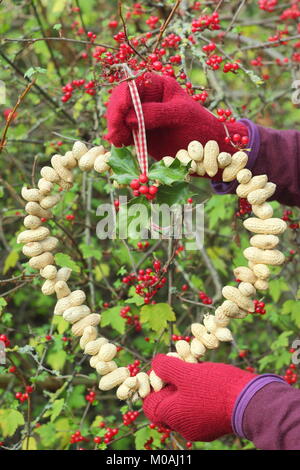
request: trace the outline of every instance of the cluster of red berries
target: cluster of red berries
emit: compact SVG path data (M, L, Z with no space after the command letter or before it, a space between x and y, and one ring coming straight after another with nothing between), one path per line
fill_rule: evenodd
M118 434L119 430L118 428L112 428L108 427L107 429L106 427L106 432L104 436L103 442L106 444L110 444L115 436Z
M153 200L158 190L158 187L154 185L148 184L149 183L149 179L147 175L143 174L141 174L138 179L133 179L130 184L130 188L131 187L133 191L133 195L136 197L142 195L143 195L149 200Z
M228 120L228 121L232 123L236 121L236 119L232 116L232 112L230 109L226 109L218 108L217 111L218 116L218 120L221 122L224 122Z
M179 255L183 250L184 252L184 247L183 245L179 245L175 252L176 255Z
M34 390L34 388L30 385L28 386L26 386L25 389L26 391L24 393L20 392L18 392L15 394L15 398L19 400L22 403L27 400L28 400L29 396L29 394L33 392Z
M135 329L136 332L140 332L142 328L141 324L139 320L139 316L137 315L132 315L130 306L125 306L127 307L123 307L120 312L120 316L126 320L127 325L134 325Z
M251 60L251 65L256 66L261 66L263 65L262 61L262 57L261 56L257 56L256 59Z
M174 333L171 337L172 341L177 341L184 340L188 342L192 341L191 340L191 337L187 336L175 335Z
M293 214L292 210L284 210L283 213L282 220L287 221L285 222L290 222L288 226L292 229L295 230L299 228L299 223L297 222L293 222L292 218Z
M248 202L246 198L239 198L239 210L235 213L236 217L241 217L252 212L252 207L250 203Z
M212 304L213 301L212 298L209 297L205 292L201 291L200 291L198 295L200 300L201 300L203 304L207 304L208 305Z
M218 70L220 67L221 62L222 64L223 58L223 57L216 54L212 54L206 61L206 64L214 70Z
M85 395L86 402L87 401L91 403L93 403L95 401L96 397L96 392L94 391L89 391L89 393Z
M298 376L296 372L295 373L296 365L294 364L290 364L288 368L287 368L283 377L285 381L289 384L294 384L297 382L298 378Z
M275 8L277 5L277 0L259 0L258 3L259 8L265 11L269 12L273 12Z
M150 244L148 241L146 242L139 242L137 243L137 247L139 251L145 251L149 248Z
M134 285L137 281L136 289L136 293L144 298L144 304L150 304L151 300L157 293L159 289L163 288L167 281L167 277L161 277L161 278L157 275L161 270L161 264L159 260L155 260L153 263L154 273L152 268L143 269L139 270L138 275L136 275L133 273L123 277L122 282L129 285ZM152 304L156 302L152 300Z
M224 73L232 72L236 72L240 67L238 63L236 62L234 62L232 63L229 62L225 64L224 65L223 69Z
M136 376L140 371L140 362L139 360L135 360L134 363L128 365L127 367L129 370L131 378L132 377Z
M169 35L165 37L161 44L162 46L162 48L178 48L179 45L181 41L181 37L180 36L175 34L176 33L170 33Z
M199 31L203 31L206 29L215 30L219 30L220 28L220 21L218 12L215 12L210 15L201 15L198 19L194 19L192 22L192 33L198 32Z
M292 6L284 10L280 17L280 19L284 21L289 20L297 20L300 16L300 11L296 2L294 2Z
M149 427L151 428L149 429L156 429L162 436L160 440L161 443L163 443L169 438L171 431L169 428L162 426L157 426L153 423L150 423Z
M140 413L138 412L140 411L130 411L122 415L123 423L126 426L128 426L134 422L138 417Z
M151 16L146 20L146 24L151 28L149 29L155 29L159 21L159 17L157 16L151 15L153 16Z
M257 313L261 315L265 315L266 313L265 307L265 303L261 301L257 300L254 300L255 312L253 313Z
M67 214L69 215L65 215L67 216L65 217L67 221L73 221L75 218L76 217L72 214Z
M244 147L248 144L249 140L248 136L241 136L240 134L236 133L237 134L232 134L234 135L230 137L228 136L225 137L224 140L226 143L232 143L235 147L239 148L243 148Z
M89 439L83 436L79 430L78 430L73 434L72 435L70 441L71 444L82 442L89 442Z
M78 89L83 87L86 93L90 95L95 95L96 91L95 87L96 83L94 80L92 80L86 83L87 82L83 79L79 79L81 80L72 80L74 81L68 83L64 86L62 88L63 93L64 93L60 100L63 102L67 102L72 98L74 90Z
M5 347L9 347L10 345L10 341L7 336L8 335L2 334L0 336L0 342L3 342L5 345Z

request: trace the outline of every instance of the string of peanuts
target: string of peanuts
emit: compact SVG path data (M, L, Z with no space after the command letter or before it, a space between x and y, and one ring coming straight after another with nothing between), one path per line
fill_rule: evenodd
M132 378L127 367L118 367L114 359L117 353L117 347L105 338L98 335L97 327L101 319L100 315L92 312L85 303L86 295L82 290L71 291L67 283L72 271L68 268L56 269L53 253L58 243L58 239L51 236L48 227L41 226L43 218L48 219L52 217L51 209L60 201L60 195L54 193L55 184L66 190L71 189L73 182L72 170L78 166L83 171L94 170L99 173L112 172L109 165L110 152L105 151L103 146L94 147L89 150L84 143L78 141L64 156L54 155L51 159L51 166L46 166L41 169L41 178L37 183L38 188L22 188L22 196L27 202L25 209L28 215L24 219L25 230L18 235L17 242L24 244L23 253L30 258L29 264L32 268L40 270L41 277L45 279L41 289L45 295L57 294L57 302L54 309L54 315L59 315L72 324L72 333L80 339L80 346L86 355L90 355L90 365L102 376L99 383L99 389L105 391L118 387L116 394L120 400L145 398L150 392L151 387L158 392L164 385L163 381L152 371L149 375L142 371ZM194 337L190 343L183 340L176 342L176 351L167 354L191 363L197 363L205 354L207 350L218 348L220 342L232 341L232 335L227 327L231 318L245 318L249 312L254 312L253 298L258 290L267 290L270 273L268 265L281 265L284 261L284 255L275 248L279 242L278 235L284 232L287 226L283 219L273 218L273 207L265 201L275 193L276 185L268 181L266 175L253 176L250 170L245 168L248 158L246 152L238 151L232 155L220 151L216 141L208 141L204 148L199 141L192 141L186 150L180 150L176 155L183 165L190 165L189 174L216 176L219 169L223 169L222 178L225 183L237 179L239 184L236 190L237 195L248 200L256 217L250 217L244 221L244 227L255 235L250 238L250 246L244 250L244 255L248 261L248 267L242 266L234 269L235 277L241 281L237 287L226 286L221 290L225 300L216 310L214 315L206 314L203 323L193 323L190 328ZM167 156L162 159L168 168L173 162L174 157Z

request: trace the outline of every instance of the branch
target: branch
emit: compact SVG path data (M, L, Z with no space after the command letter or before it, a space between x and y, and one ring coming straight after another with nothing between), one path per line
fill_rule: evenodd
M182 0L176 0L176 2L169 15L162 27L160 28L160 32L156 42L153 49L153 53L156 50L160 42L165 31L172 19L176 12L176 11L180 5L180 4Z

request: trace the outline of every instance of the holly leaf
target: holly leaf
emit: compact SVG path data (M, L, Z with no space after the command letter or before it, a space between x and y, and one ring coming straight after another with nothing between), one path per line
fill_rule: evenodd
M107 326L109 325L115 330L121 334L124 334L125 330L125 319L120 316L120 306L116 307L114 307L110 309L105 310L101 315L101 326Z
M142 324L146 324L153 330L157 332L167 328L169 321L175 321L176 317L174 312L170 305L166 303L160 303L152 305L144 305L141 310L140 315L140 320Z
M182 182L175 183L171 186L160 186L158 190L155 203L160 204L167 204L170 206L174 204L181 204L186 202L189 195L189 187L186 182L180 181Z
M17 428L25 424L25 421L23 416L19 411L12 409L1 409L0 412L0 426L2 433L3 437L12 436L13 436Z
M66 267L72 269L72 271L79 273L80 272L80 268L71 258L68 254L62 253L56 253L55 256L55 261L58 266L62 267Z
M176 182L182 182L187 174L188 166L184 166L178 159L175 159L173 163L167 168L162 160L153 164L150 169L149 174L149 179L157 180L161 183L167 185L171 185Z
M137 161L128 148L125 147L119 148L112 146L111 151L111 155L109 159L109 166L113 169L114 173L112 177L116 181L121 184L128 184L134 179L138 178L140 172L138 168Z

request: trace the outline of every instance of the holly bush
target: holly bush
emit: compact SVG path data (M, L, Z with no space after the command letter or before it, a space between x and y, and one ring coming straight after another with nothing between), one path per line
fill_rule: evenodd
M24 184L36 185L38 170L56 153L66 153L77 139L94 146L102 144L109 150L106 134L106 106L113 86L122 80L120 64L125 64L138 76L150 71L176 78L189 95L216 115L222 122L248 117L258 124L278 128L295 128L299 116L297 112L300 53L299 1L280 2L276 0L242 1L204 1L144 0L138 3L129 1L83 0L14 0L0 3L0 15L5 19L0 26L1 93L0 228L1 256L0 341L4 343L6 360L0 366L0 440L2 449L223 449L251 449L253 444L230 435L211 443L191 443L167 429L154 427L143 415L141 402L120 402L113 393L99 391L95 373L80 349L78 340L70 335L67 322L61 317L53 315L55 299L40 292L41 281L28 263L16 241L25 213L21 190ZM161 202L174 203L205 204L204 247L193 251L186 250L186 239L137 240L129 235L127 239L99 240L96 229L100 219L96 212L99 204L113 201L117 213L121 213L120 196L128 195L129 204L137 201L127 187L116 188L109 177L78 172L73 186L54 209L54 218L46 222L61 243L55 258L57 265L72 268L70 285L87 291L89 307L102 315L101 332L118 346L118 365L129 365L131 375L149 368L154 354L174 349L174 343L181 337L189 339L191 321L199 321L220 302L222 285L237 285L231 270L246 263L242 253L249 241L241 223L252 208L232 195L216 196L206 178L193 178L189 184L183 181L184 171L180 166L165 172L158 162L151 167L153 178L164 182L157 196ZM298 374L291 362L292 342L297 336L300 323L298 304L299 211L271 202L276 216L285 218L289 227L282 240L281 248L287 258L282 270L273 269L268 293L256 299L256 312L245 319L232 321L233 341L208 354L208 360L230 363L245 369L280 374L297 387ZM113 168L121 185L138 176L137 163L131 149L113 149ZM158 273L160 288L150 290L149 283ZM151 200L140 196L138 201L151 205ZM247 146L236 137L234 143L238 146Z

